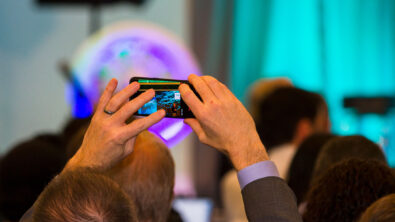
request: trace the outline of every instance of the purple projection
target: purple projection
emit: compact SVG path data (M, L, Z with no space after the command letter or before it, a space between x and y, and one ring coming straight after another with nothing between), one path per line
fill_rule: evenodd
M85 117L90 115L93 111L94 107L106 85L111 78L117 78L119 83L118 90L124 88L128 83L130 78L134 76L177 79L185 80L190 73L200 75L200 71L196 61L190 50L175 36L167 30L152 24L144 22L120 22L104 28L87 39L77 51L73 58L71 63L72 81L68 86L66 90L67 99L71 105L73 116L78 117ZM148 130L152 132L161 138L170 147L172 147L185 138L191 131L190 127L183 123L183 119L174 119L166 118Z

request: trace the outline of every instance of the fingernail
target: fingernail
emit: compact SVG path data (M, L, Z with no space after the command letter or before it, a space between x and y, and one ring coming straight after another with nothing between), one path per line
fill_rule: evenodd
M131 84L133 88L139 87L139 83L135 82L134 82Z
M179 87L179 90L185 91L187 88L186 89L187 85L183 83L183 85L182 83Z

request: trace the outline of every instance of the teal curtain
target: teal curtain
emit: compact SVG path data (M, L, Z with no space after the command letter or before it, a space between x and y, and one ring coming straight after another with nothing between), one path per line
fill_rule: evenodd
M394 53L395 45L395 1L390 0L252 0L234 0L234 20L233 26L230 85L237 97L243 101L249 85L259 78L285 76L290 78L296 86L309 90L321 93L326 99L329 106L333 132L344 135L353 134L362 134L375 141L383 144L388 157L391 164L395 165L395 151L392 145L395 141L395 121L392 113L385 116L373 115L356 116L353 111L343 108L343 97L348 96L375 96L380 95L395 96L395 73L394 67L395 57Z

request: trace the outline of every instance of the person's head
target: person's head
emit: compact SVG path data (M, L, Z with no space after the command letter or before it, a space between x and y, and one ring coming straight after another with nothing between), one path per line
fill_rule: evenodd
M285 78L263 78L256 81L250 86L249 91L248 99L249 101L249 110L254 120L258 120L260 118L259 105L270 93L279 88L284 87L292 87L293 85L292 83L289 79Z
M333 165L343 160L351 158L370 159L376 160L386 164L385 156L379 146L366 138L362 136L356 135L354 136L348 136L338 137L333 139L324 145L322 149L317 158L316 164L313 173L313 180L321 175L328 169Z
M312 174L316 161L318 155L325 143L336 136L329 133L318 133L312 135L308 137L301 143L296 152L291 163L289 172L288 177L288 184L294 192L297 199L298 204L302 202L307 192L309 187Z
M62 134L66 143L71 140L72 137L74 137L75 133L79 131L82 128L87 128L91 120L91 115L90 117L84 118L76 118L70 117L65 124L62 131Z
M145 131L138 135L133 152L116 166L109 170L108 175L120 184L120 185L134 202L137 210L137 214L139 221L165 221L170 211L172 202L175 177L175 168L173 159L166 145L159 138L147 131Z
M384 164L374 160L348 159L333 166L324 173L318 180L313 182L312 187L306 199L307 205L303 218L305 222L319 221L323 222L328 221L354 221L358 219L361 214L368 206L381 197L395 192L395 176L394 171Z
M119 186L116 182L105 176L88 169L77 169L72 171L64 172L53 180L44 190L35 203L32 217L34 222L100 222L104 221L109 222L137 221L136 215L133 203L123 190Z
M51 179L62 170L65 163L64 154L64 149L60 147L62 145L59 138L55 135L51 134L42 134L34 138L16 145L4 156L0 164L0 211L3 217L10 221L18 221L23 214L28 210Z
M70 135L70 137L66 144L66 148L65 152L66 158L67 160L73 157L78 150L82 144L84 137L88 127L88 125L83 125L85 126L81 126L77 131L75 131L73 135Z
M368 208L362 215L359 220L359 222L391 222L395 221L395 193L388 195L381 198L368 207Z
M259 113L260 117L256 123L258 132L264 145L269 149L273 147L287 143L291 143L297 146L308 136L312 133L317 132L329 132L329 123L327 106L323 98L318 94L292 87L281 87L269 94L259 105Z

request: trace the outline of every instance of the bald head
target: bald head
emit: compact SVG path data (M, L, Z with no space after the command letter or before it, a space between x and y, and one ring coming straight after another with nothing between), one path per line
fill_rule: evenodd
M137 137L134 150L129 156L109 171L109 175L123 188L136 204L139 221L165 221L169 212L173 195L175 168L173 159L166 145L159 138L147 131L144 131Z

